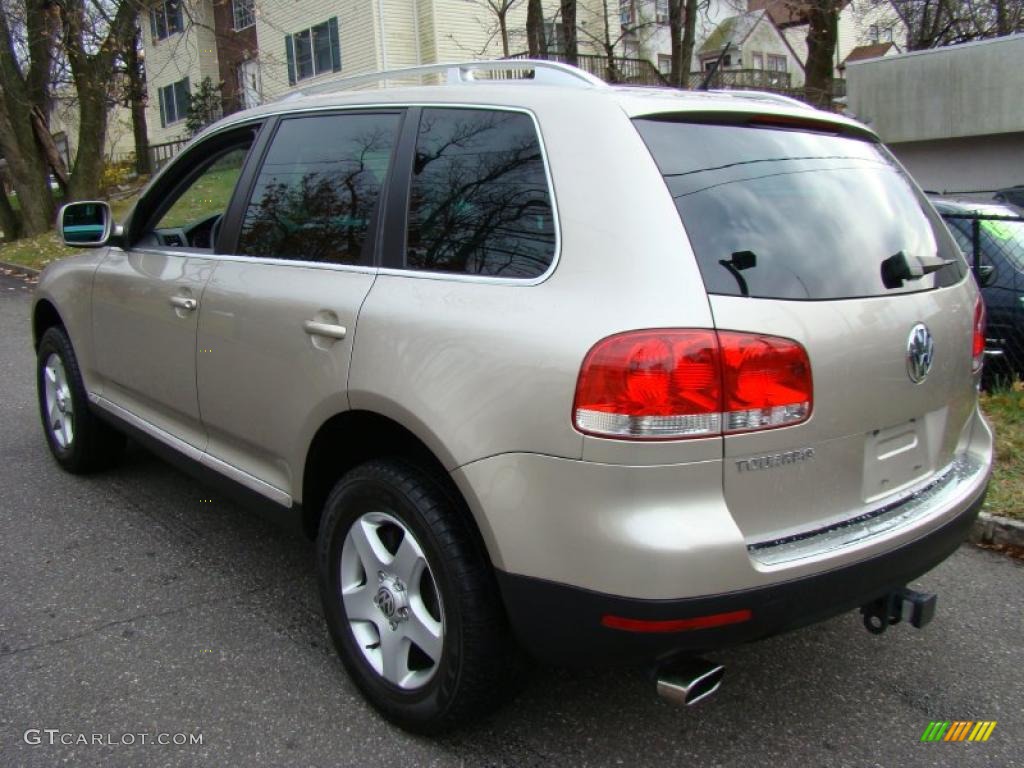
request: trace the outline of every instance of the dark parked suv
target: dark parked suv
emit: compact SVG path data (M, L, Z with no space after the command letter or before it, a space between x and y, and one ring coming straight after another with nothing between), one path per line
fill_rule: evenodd
M986 381L1002 376L1024 377L1024 218L1011 206L938 199L932 202L948 225L959 245L976 270L987 310L988 322L986 336Z

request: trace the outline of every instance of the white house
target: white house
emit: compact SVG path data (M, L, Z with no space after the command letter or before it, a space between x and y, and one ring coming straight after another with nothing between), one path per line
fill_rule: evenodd
M781 88L798 87L803 84L803 62L774 23L767 10L761 9L725 18L696 51L700 70L704 72L716 68L720 71L738 70L767 74L747 78L739 85L756 85Z
M839 13L837 42L834 60L834 69L838 73L847 57L858 47L872 44L889 42L901 47L906 43L906 29L891 5L873 0L848 0ZM806 61L808 25L806 14L806 4L796 0L749 0L749 10L766 9L801 62Z
M206 77L224 88L225 108L232 109L248 106L339 77L425 64L481 58L500 58L505 52L498 21L486 0L159 0L142 22L147 72L148 102L147 119L152 143L158 144L183 137L190 95ZM601 53L609 34L620 52L624 45L616 16L605 26L602 15L608 7L617 12L616 0L579 0L577 24L580 53ZM526 2L519 2L507 13L508 54L526 51ZM559 0L545 0L544 9L552 51L560 48Z

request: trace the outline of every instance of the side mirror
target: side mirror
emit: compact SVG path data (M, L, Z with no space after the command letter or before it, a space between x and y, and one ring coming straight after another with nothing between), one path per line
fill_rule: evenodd
M107 245L115 229L112 212L107 202L97 201L69 203L63 206L58 214L58 229L65 245L75 247L99 248Z

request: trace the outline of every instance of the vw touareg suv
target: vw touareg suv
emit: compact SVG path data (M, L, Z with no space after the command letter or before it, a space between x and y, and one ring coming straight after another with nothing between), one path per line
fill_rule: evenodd
M928 621L935 600L902 588L956 550L982 503L990 473L993 435L979 411L977 391L984 346L984 315L975 282L948 230L921 192L870 130L852 120L765 95L615 88L558 64L501 62L499 68L534 67L532 80L470 79L493 64L454 66L448 84L351 91L342 85L231 115L202 133L153 179L122 227L103 203L74 203L61 210L64 241L94 249L50 266L40 279L33 310L40 407L49 448L64 469L83 473L113 464L129 434L315 536L324 613L341 660L366 697L398 724L428 733L452 726L500 699L521 652L557 664L649 664L668 692L691 701L717 686L716 670L702 666L688 679L667 673L701 652L770 635L862 606L868 626L879 632L909 610L916 625Z

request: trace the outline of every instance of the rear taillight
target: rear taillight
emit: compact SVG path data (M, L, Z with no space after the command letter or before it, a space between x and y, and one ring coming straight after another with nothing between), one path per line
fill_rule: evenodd
M578 380L573 413L575 427L586 434L629 439L673 439L709 436L792 425L808 419L812 404L811 368L805 349L797 342L783 338L726 331L665 329L629 332L609 337L597 343L585 357Z
M976 300L974 315L973 337L972 350L972 370L976 373L981 370L983 364L985 347L986 314L985 307L982 297L979 295Z

